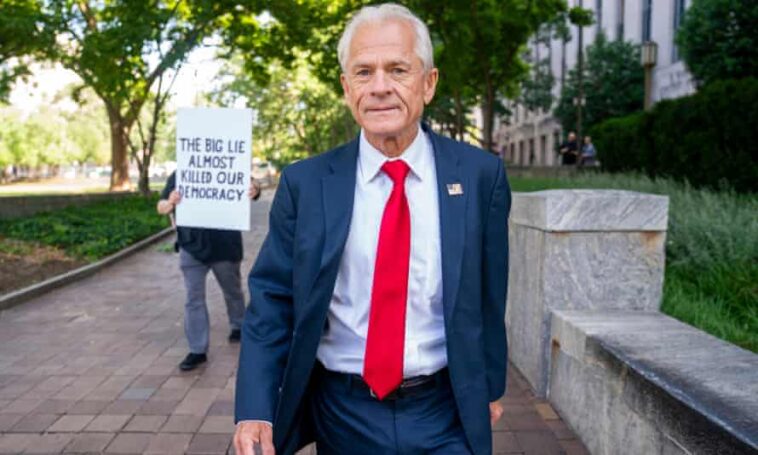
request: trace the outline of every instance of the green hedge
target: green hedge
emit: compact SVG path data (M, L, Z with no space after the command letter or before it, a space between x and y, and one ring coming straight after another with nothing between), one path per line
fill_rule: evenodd
M155 207L159 196L155 193L148 198L137 195L76 207L71 207L21 218L8 220L0 220L0 236L17 240L30 241L61 248L74 257L90 260L96 260L118 251L169 226L167 217L157 215Z
M741 192L756 192L758 188L758 136L754 133L758 121L758 79L749 78L741 80L716 82L687 97L659 102L652 111L608 120L595 126L590 133L597 148L599 160L605 170L612 172L639 171L651 176L665 176L688 181L693 185L717 188L730 187Z

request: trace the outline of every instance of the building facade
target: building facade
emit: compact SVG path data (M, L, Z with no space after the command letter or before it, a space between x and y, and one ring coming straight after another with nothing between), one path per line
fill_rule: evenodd
M675 34L692 0L569 0L569 6L579 6L593 11L595 19L594 25L583 28L582 39L584 48L593 43L601 29L609 39L621 39L637 43L653 41L658 45L657 62L652 74L652 98L654 102L664 99L680 97L693 93L695 89L693 78L685 66L674 42ZM557 166L560 162L557 149L564 136L561 126L550 112L530 111L519 103L510 101L506 104L511 111L511 117L502 119L496 125L494 141L498 150L507 162L517 166ZM577 63L578 29L571 26L571 40L550 39L540 42L533 40L530 44L530 51L536 62L547 57L554 78L553 97L557 102L568 73Z

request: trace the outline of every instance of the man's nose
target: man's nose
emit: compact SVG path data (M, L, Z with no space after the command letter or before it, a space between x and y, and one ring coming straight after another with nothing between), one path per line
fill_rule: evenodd
M388 74L384 71L380 70L375 72L370 85L371 94L377 96L381 96L389 94L391 91L390 79L389 81Z

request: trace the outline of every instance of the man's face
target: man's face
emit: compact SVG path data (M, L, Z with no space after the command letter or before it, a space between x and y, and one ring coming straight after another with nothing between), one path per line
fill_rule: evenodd
M573 133L569 133L568 138L569 141L575 141L576 139L576 135Z
M382 22L364 24L357 29L351 41L345 71L341 78L346 100L356 121L365 131L369 137L382 138L398 137L414 131L423 111L424 105L432 100L437 80L437 69L425 73L422 61L414 52L414 32L411 23L401 20L390 20Z

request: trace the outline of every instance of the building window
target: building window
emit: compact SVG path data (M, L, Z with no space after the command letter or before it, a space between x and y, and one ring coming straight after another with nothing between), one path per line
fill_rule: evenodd
M553 144L554 158L557 157L559 148L560 146L560 130L555 130L553 134ZM555 159L553 159L553 163L555 163Z
M529 164L530 166L534 165L535 159L535 142L534 138L530 138L529 141Z
M511 143L510 146L510 162L513 163L515 162L515 143Z
M681 58L678 52L675 39L678 30L681 25L685 13L686 7L686 0L674 0L674 20L672 38L672 61L675 62L679 61Z
M519 157L518 164L520 165L524 165L525 160L524 153L524 141L522 140L520 141L519 142Z
M642 23L642 43L647 42L651 40L652 26L652 0L643 0Z
M595 11L596 29L597 33L595 34L599 34L602 30L602 20L603 14L602 16L603 11L602 8L603 0L596 0L595 5Z
M624 37L624 22L625 4L625 0L618 0L618 6L616 22L616 36L617 40L623 41Z

